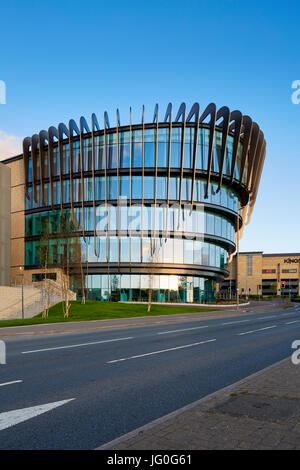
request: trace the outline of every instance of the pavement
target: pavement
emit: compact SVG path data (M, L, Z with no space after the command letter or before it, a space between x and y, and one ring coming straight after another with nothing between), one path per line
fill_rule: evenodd
M185 420L185 412L190 412L189 422L184 424L184 434L179 421L164 430L170 436L159 439L159 445L172 449L175 442L177 449L200 445L204 448L227 448L217 440L228 436L228 416L238 422L240 416L235 416L232 409L242 409L244 399L251 412L248 419L258 421L263 430L266 422L253 416L253 408L263 416L261 403L252 403L256 398L244 393L230 392L229 398L240 398L235 407L230 401L226 408L200 412L202 421L197 416L192 419L192 405L229 386L291 356L293 341L300 339L300 304L287 309L282 305L261 302L258 311L254 305L244 311L233 313L226 311L209 313L207 318L194 314L141 318L110 320L104 329L95 322L96 330L44 333L47 329L35 334L23 334L25 326L14 330L14 335L4 336L0 330L0 339L4 340L7 352L6 364L0 365L0 449L95 449L112 442L123 445L114 441L132 433L131 438L136 439L136 430L142 428L147 440L143 445L153 448L157 447L156 436L149 437L148 432L153 424L166 426L166 416ZM271 425L293 425L293 407L300 396L295 394L300 387L293 376L295 392L287 396L284 409L289 413L288 421L271 422ZM271 402L264 405L266 409L272 409L273 396L283 399L281 388L270 385L275 391L262 398ZM204 430L202 441L188 433L189 428L192 434L197 421ZM277 375L288 389L291 379L281 372ZM291 374L299 376L300 365L292 367ZM241 392L250 391L250 387L242 385ZM276 419L283 419L279 412ZM243 435L237 430L238 438Z
M134 431L99 448L99 450L228 450L300 450L300 364L296 365L288 358L273 365L209 396Z

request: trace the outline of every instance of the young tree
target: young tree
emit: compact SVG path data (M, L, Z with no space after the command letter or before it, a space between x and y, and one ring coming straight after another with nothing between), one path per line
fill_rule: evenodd
M74 274L79 267L82 298L81 304L85 304L85 281L83 269L83 254L80 236L76 236L74 232L79 230L79 226L75 226L71 218L67 215L61 217L59 237L60 253L60 262L63 272L62 287L63 309L65 319L69 316L69 312L71 305L69 297L70 283L69 284L70 274L70 270L72 267Z
M64 318L68 318L71 305L69 297L69 285L70 263L70 241L72 233L71 221L62 215L60 223L60 228L58 244L59 244L59 251L60 265L62 269L62 280L61 284L62 292L62 306L63 310Z
M154 263L159 261L159 257L161 246L161 239L157 240L155 238L151 238L150 241L150 263ZM147 313L150 313L152 304L153 290L153 277L154 277L152 265L150 269L149 281L148 298L148 302Z
M47 219L44 222L43 231L40 240L38 248L38 252L41 268L43 269L44 279L44 284L42 287L42 294L43 308L42 317L48 317L48 314L50 306L50 293L46 286L46 281L48 269L49 259L49 223Z

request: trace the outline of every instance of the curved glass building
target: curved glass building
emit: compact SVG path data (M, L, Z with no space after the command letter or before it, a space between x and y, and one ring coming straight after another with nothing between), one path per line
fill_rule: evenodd
M143 109L141 123L131 123L131 111L128 125L121 126L118 110L115 125L111 128L106 112L102 129L93 113L90 126L82 116L78 126L74 120L26 138L23 142L26 202L25 221L25 268L35 271L37 276L41 269L41 241L47 245L47 266L63 270L70 279L71 288L81 294L80 283L84 280L85 292L89 299L133 301L146 301L151 287L153 301L209 302L214 300L216 281L222 280L228 273L226 269L228 257L236 251L236 233L242 229L246 216L249 221L257 193L266 151L264 136L256 123L236 110L231 112L226 106L218 109L213 103L201 111L198 103L194 104L188 114L184 102L173 119L172 104L168 106L162 120L156 104L152 123L145 122Z

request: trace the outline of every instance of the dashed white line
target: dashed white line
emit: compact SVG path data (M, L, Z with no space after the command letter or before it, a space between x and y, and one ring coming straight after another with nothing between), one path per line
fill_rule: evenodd
M127 337L125 338L120 338L108 340L106 340L94 342L85 343L72 345L62 346L57 347L49 348L35 350L25 351L21 353L23 354L27 354L39 352L49 351L63 349L79 347L92 345L105 343L121 341L126 340L133 339L133 337Z
M270 316L258 318L261 320L264 319L275 318L276 316L277 315L274 315Z
M158 335L174 333L178 332L182 332L187 331L206 328L209 326L201 326L199 327L193 327L184 329L172 330L167 331L163 332L157 333Z
M249 320L242 320L240 321L227 322L221 324L223 325L228 325L237 323L241 323L251 321Z
M295 323L300 322L300 320L294 320L296 321L286 322L286 324L291 324Z
M120 362L132 359L135 359L148 356L159 354L171 351L187 348L204 344L216 341L216 339L211 339L204 341L190 344L172 348L167 349L163 350L155 351L148 353L133 356L119 359L113 360L107 362L108 364L113 363Z
M253 330L246 332L239 333L236 335L244 335L252 333L261 331L277 327L277 325L272 325L274 326L271 326L255 330Z
M7 383L2 383L1 382L0 387L3 386L9 385L17 383L20 383L24 381L21 380L14 380L16 381L5 382Z

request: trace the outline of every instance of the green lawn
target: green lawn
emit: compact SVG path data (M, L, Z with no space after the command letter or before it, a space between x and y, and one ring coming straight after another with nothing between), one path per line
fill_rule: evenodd
M114 302L87 301L85 305L81 305L80 301L72 301L68 319L63 317L62 306L60 303L50 308L48 318L42 318L42 315L40 314L30 319L21 320L0 320L0 328L3 327L28 325L54 323L59 322L84 321L121 318L125 318L145 316L166 315L199 312L205 312L212 311L212 308L200 308L188 306L174 306L152 305L150 314L147 313L147 304L129 304ZM213 310L222 310L214 308Z

